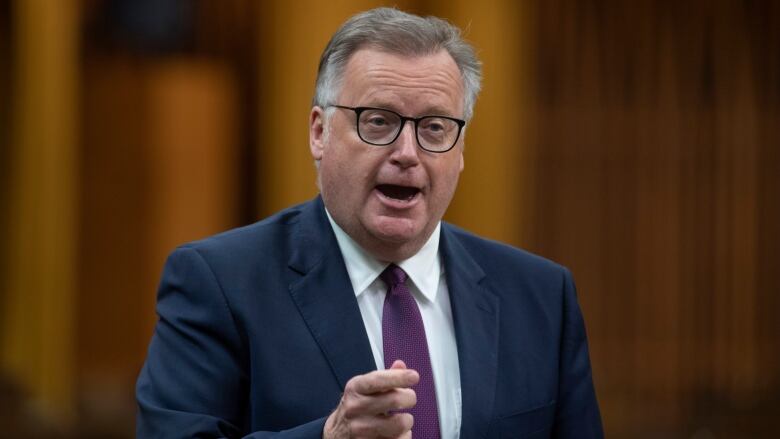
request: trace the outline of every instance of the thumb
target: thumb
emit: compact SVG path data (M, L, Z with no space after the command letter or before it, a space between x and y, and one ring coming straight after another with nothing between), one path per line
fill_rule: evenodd
M407 367L405 363L401 360L395 360L391 366L390 369L407 369Z

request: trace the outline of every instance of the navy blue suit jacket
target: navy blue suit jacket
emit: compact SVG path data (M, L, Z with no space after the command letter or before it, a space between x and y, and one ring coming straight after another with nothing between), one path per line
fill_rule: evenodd
M176 249L167 261L158 294L158 321L136 389L138 405L137 434L138 438L320 438L326 417L335 409L348 379L376 369L370 345L339 247L326 216L321 198L283 211L263 221ZM454 320L462 388L461 438L599 438L603 436L599 411L593 387L584 324L569 271L559 265L515 248L479 238L444 222L440 242Z

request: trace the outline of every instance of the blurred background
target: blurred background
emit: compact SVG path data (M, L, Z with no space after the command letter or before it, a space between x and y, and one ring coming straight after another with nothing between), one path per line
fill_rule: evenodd
M384 4L443 17L462 27L484 61L484 88L466 139L465 172L446 219L486 236L512 243L567 265L574 273L589 332L594 377L609 438L780 438L780 297L780 1L459 0L335 1L171 0L0 0L0 435L18 438L134 438L134 386L155 321L155 292L164 259L176 245L258 219L316 194L314 168L308 152L307 120L319 54L336 28L353 13Z

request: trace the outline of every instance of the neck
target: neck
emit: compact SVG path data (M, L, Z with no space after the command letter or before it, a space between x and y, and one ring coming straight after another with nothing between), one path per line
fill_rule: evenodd
M366 251L379 261L391 263L398 263L411 257L418 253L430 236L429 234L420 242L393 243L375 242L375 240L363 240L357 239L350 234L351 237Z
M341 224L325 209L330 221L358 245L362 249L372 257L380 262L389 263L398 263L410 258L419 252L428 241L438 225L438 222L432 224L420 236L415 239L407 241L399 241L381 240L376 237L363 228L359 227L351 227L347 224Z

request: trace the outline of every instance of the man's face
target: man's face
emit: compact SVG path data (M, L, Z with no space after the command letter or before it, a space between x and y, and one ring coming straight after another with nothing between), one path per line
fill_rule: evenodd
M326 123L322 107L313 107L310 120L310 149L315 160L319 160L320 188L325 205L337 224L362 246L380 260L398 261L414 255L427 240L446 210L454 194L463 164L463 141L461 136L454 148L445 153L429 153L418 146L412 122L407 122L395 142L386 146L375 146L363 142L357 134L355 112L343 109L335 109ZM342 79L342 89L336 104L352 107L374 107L392 110L405 116L443 115L462 118L464 92L459 69L450 55L443 50L435 54L417 57L406 57L363 48L352 55L346 66ZM326 137L324 123L329 124Z

